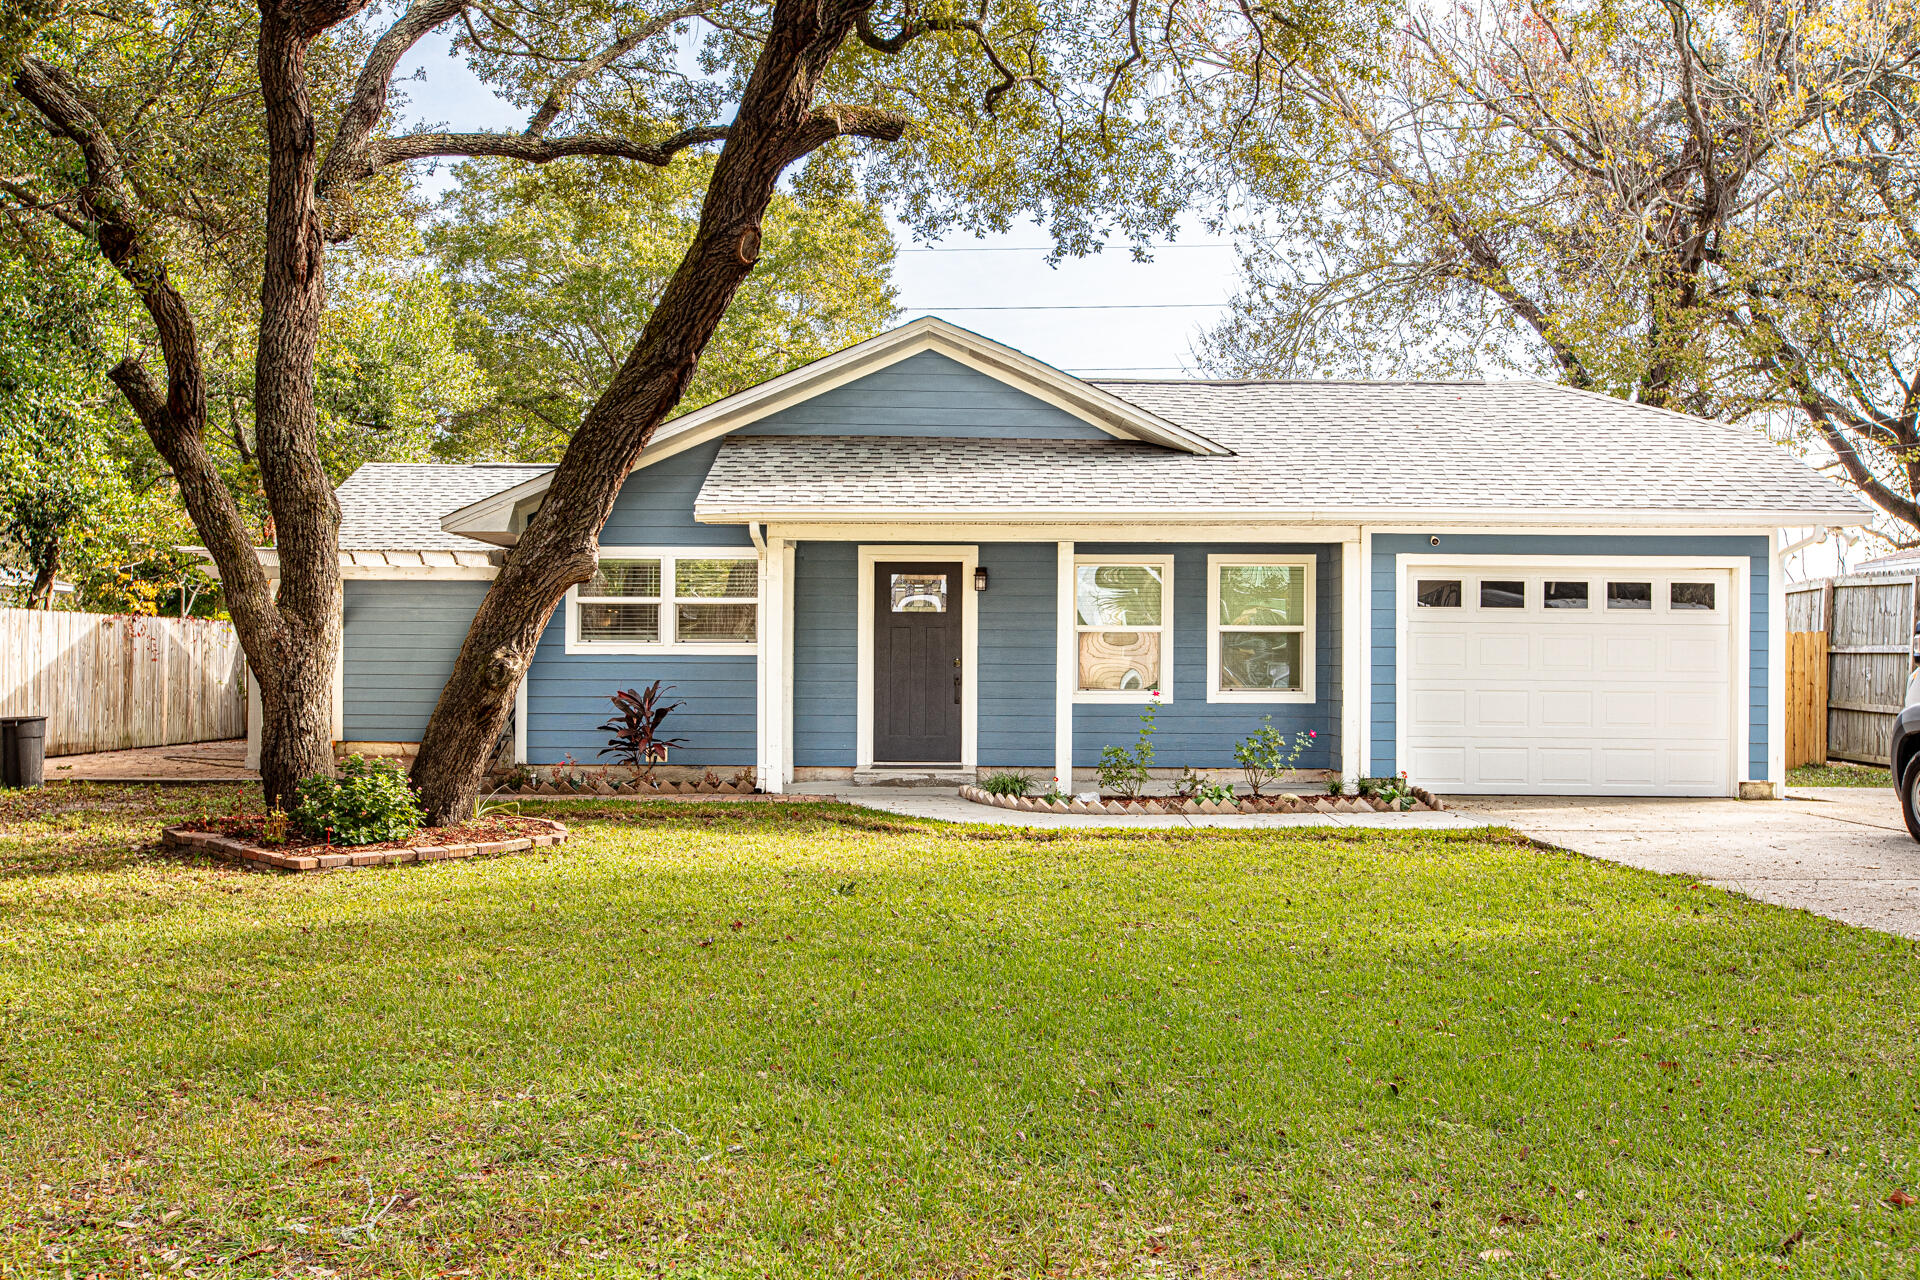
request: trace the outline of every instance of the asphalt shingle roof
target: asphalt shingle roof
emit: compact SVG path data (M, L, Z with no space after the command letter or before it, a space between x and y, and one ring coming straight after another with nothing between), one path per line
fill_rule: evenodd
M1806 514L1809 523L1867 510L1856 496L1750 428L1718 424L1544 383L1100 381L1095 385L1234 451L1231 456L1204 456L1123 440L1044 440L901 437L727 437L700 492L695 511L705 519L788 512L1050 512L1100 514L1170 511L1300 520L1348 513L1528 511ZM441 517L550 469L540 465L367 464L340 487L343 550L485 551L487 544L443 531Z
M443 531L440 521L447 513L521 483L551 468L544 464L425 464L371 463L358 467L336 491L341 510L340 546L342 550L492 550L487 544Z
M1094 384L1228 447L1235 456L1202 457L1129 442L949 439L729 437L705 482L695 510L706 516L741 512L907 510L1138 512L1160 508L1221 514L1513 510L1835 513L1864 508L1857 498L1749 428L1714 423L1544 383L1108 382Z

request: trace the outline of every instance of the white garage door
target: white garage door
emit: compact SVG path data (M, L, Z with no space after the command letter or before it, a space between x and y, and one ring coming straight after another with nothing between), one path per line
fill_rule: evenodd
M1400 758L1414 781L1437 792L1654 795L1720 795L1734 791L1734 574L1726 569L1648 572L1627 566L1557 565L1536 558L1520 565L1407 566L1400 599L1406 620Z

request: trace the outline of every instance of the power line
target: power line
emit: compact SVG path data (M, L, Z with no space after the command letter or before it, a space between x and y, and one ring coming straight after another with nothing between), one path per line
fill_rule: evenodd
M930 305L902 308L910 312L959 311L1061 311L1108 310L1218 309L1227 307L1232 304L1226 301L1214 303L1093 304L1065 304Z
M895 249L897 254L941 254L1017 252L1026 253L1053 253L1053 246L962 246L954 247L916 246ZM1210 249L1239 247L1239 243L1232 241L1215 241L1211 242L1175 242L1159 245L1142 246L1147 252L1156 252L1172 249Z

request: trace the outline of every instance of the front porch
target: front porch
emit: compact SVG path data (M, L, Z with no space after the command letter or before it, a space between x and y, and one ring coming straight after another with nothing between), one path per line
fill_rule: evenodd
M1133 744L1152 690L1158 689L1153 740L1158 765L1175 770L1232 768L1234 747L1270 717L1279 732L1316 734L1297 766L1358 779L1362 770L1357 699L1342 697L1361 681L1358 637L1344 620L1359 616L1359 543L1303 528L1277 531L1170 529L1155 541L1140 541L1144 530L1093 530L1100 540L993 539L913 542L910 530L869 531L857 541L774 527L758 533L763 619L755 655L757 774L768 791L920 773L965 777L1000 768L1063 781L1090 778L1104 746ZM1089 617L1088 580L1095 575L1141 581L1147 602L1122 602L1107 618ZM1270 573L1283 596L1223 613L1221 583L1230 596L1257 571Z

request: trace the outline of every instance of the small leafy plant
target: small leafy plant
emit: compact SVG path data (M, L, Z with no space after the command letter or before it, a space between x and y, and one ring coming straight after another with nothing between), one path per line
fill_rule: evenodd
M980 783L981 789L994 796L1019 798L1029 795L1033 787L1033 780L1024 774L1011 771L992 773Z
M282 845L286 843L289 835L290 817L286 811L276 806L265 814L262 821L262 843L270 845Z
M1384 802L1391 808L1398 811L1407 811L1419 802L1404 771L1396 777L1365 780L1371 784L1370 790L1364 788L1362 793Z
M1178 800L1200 803L1234 803L1237 798L1232 785L1207 779L1189 767L1175 785L1174 795Z
M1154 720L1159 704L1156 692L1140 716L1141 726L1136 743L1132 748L1109 745L1103 748L1096 767L1096 773L1101 789L1131 800L1139 797L1149 780L1154 754L1151 738L1154 731Z
M1235 759L1245 778L1251 794L1256 798L1262 796L1262 788L1278 782L1282 776L1291 771L1299 758L1317 738L1317 732L1309 730L1297 732L1290 745L1281 732L1272 727L1270 715L1263 718L1261 727L1235 747Z
M296 787L298 801L291 818L305 832L334 844L348 846L405 839L417 832L425 817L405 774L392 762L353 755L343 762L336 778L317 775L302 780Z
M600 756L614 756L617 763L633 768L641 781L651 781L655 766L666 758L668 747L685 745L684 740L662 736L660 727L669 714L683 705L679 702L666 703L661 700L670 688L657 679L643 693L632 690L617 691L610 696L617 713L598 728L613 735L607 747L598 752Z

